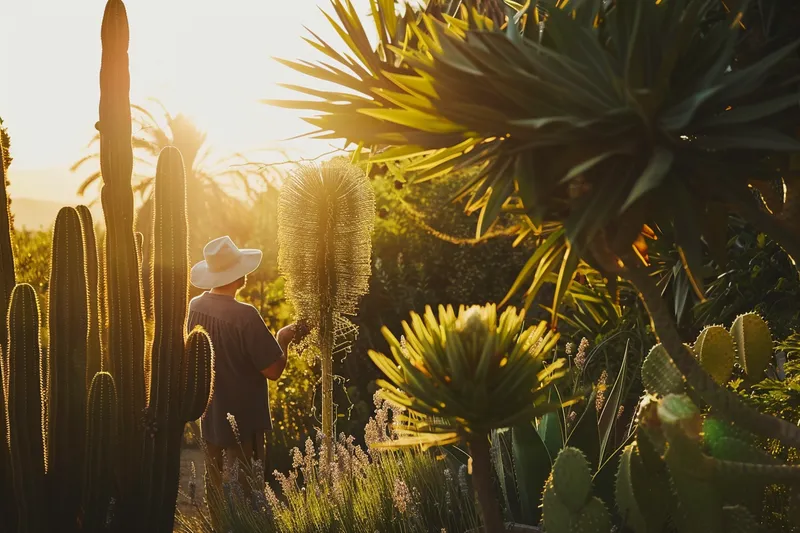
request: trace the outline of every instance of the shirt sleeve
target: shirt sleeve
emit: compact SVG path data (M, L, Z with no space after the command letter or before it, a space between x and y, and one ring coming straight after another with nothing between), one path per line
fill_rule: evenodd
M283 353L281 348L276 339L269 330L257 310L251 307L251 311L249 319L243 333L245 348L254 366L260 371L266 369L279 360Z

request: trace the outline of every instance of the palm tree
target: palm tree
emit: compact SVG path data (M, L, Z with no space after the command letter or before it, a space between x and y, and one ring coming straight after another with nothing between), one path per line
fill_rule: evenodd
M207 135L188 117L182 114L172 115L159 100L151 99L163 114L163 121L158 120L152 111L143 106L132 105L134 128L140 130L133 135L134 161L141 170L134 177L134 192L139 194L143 201L138 213L136 229L145 236L145 242L149 242L148 236L152 233L152 198L156 161L161 150L167 146L177 147L183 156L187 175L187 205L190 222L190 253L193 260L201 256L203 244L220 233L225 233L243 241L249 237L249 227L240 216L247 203L255 196L254 184L273 185L278 179L278 173L253 164L241 153L229 154L212 161L212 149L207 143ZM82 196L91 188L100 182L100 172L98 164L95 170L84 179L78 189L78 194ZM99 161L99 150L82 157L70 168L74 172L93 161ZM89 147L99 147L99 133L89 143Z

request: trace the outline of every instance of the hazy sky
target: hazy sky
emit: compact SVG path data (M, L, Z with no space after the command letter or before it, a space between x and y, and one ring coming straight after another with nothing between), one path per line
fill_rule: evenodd
M271 56L306 59L320 58L319 54L302 40L305 25L336 46L342 45L318 8L333 12L328 0L128 0L127 5L131 29L131 102L144 104L149 97L158 97L174 115L181 112L193 117L207 135L217 154L276 146L291 150L297 155L314 156L331 149L325 141L278 141L309 130L296 112L280 110L258 103L259 99L292 96L275 83L306 83L307 79L272 61ZM12 195L70 202L84 174L69 174L68 166L87 152L86 145L91 138L98 115L100 48L100 26L106 0L0 0L0 114L12 136L14 162L11 169ZM362 15L368 15L368 0L353 0ZM262 159L280 156L265 154Z

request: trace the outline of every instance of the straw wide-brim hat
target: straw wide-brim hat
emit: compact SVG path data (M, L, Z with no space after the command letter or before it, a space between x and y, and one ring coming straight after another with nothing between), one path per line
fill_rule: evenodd
M259 249L239 249L229 236L225 236L210 241L203 249L204 260L198 263L192 267L190 276L191 284L200 289L208 290L227 285L255 271L261 263L263 254Z

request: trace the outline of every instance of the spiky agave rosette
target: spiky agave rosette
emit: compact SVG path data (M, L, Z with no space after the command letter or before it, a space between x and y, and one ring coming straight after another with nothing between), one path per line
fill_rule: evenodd
M455 442L471 434L488 433L491 429L510 426L520 421L532 419L559 406L548 401L548 388L566 374L563 358L549 364L546 359L560 336L541 321L537 326L524 327L525 312L510 307L498 317L496 306L492 304L484 306L460 307L457 314L452 306L439 306L438 315L428 306L423 316L411 312L410 322L403 321L404 343L384 326L383 331L392 352L392 358L372 350L370 356L389 380L379 380L384 398L406 407L419 417L408 418L403 432L407 437L387 444L392 446L418 444L424 447Z
M337 331L350 331L352 327L343 315L355 315L360 298L368 291L371 268L371 236L374 224L375 202L374 193L365 174L360 168L339 160L332 160L319 165L300 166L283 185L278 207L279 270L286 279L286 296L295 309L296 318L310 325L313 340L319 346L322 370L323 433L329 450L333 430L332 367L333 353L342 349L341 342L337 343Z

